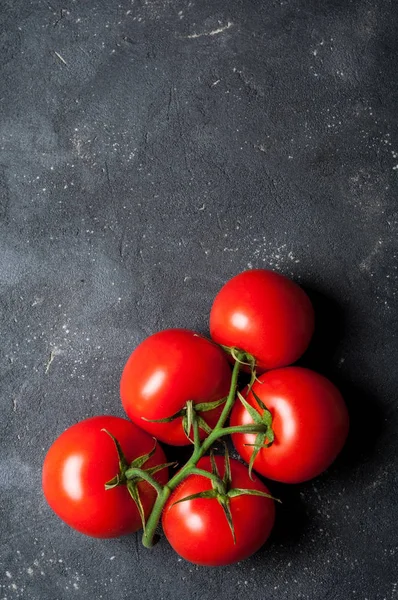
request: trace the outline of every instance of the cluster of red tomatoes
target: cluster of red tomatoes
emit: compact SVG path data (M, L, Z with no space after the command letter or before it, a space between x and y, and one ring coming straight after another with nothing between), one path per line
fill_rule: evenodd
M313 308L306 293L288 278L269 270L252 270L241 273L225 284L216 297L210 313L210 340L187 329L164 330L147 338L133 351L124 368L121 380L121 399L129 420L111 416L98 416L84 420L67 429L51 446L44 461L42 481L45 497L58 516L77 531L96 537L114 537L144 529L143 544L149 548L155 541L157 524L161 521L165 536L179 555L194 563L209 566L230 564L250 556L267 540L275 519L274 500L262 481L253 471L269 479L287 483L299 483L319 475L330 465L342 448L348 434L349 420L345 404L337 388L327 379L311 370L291 365L304 353L314 330ZM169 464L159 442L174 446L192 445L192 455L184 466ZM226 443L223 454L214 455L214 444L221 442L231 435L234 446L245 463L229 457Z

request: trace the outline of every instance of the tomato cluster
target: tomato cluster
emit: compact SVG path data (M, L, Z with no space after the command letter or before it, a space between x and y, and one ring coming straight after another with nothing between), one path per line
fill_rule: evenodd
M179 555L196 564L211 566L230 564L248 557L260 548L269 537L275 518L274 498L253 471L269 479L287 483L299 483L317 476L328 468L342 448L348 434L349 418L342 396L331 382L314 371L291 365L303 354L309 344L314 328L314 314L310 300L303 290L288 278L269 270L249 270L231 279L216 296L210 314L210 340L187 329L171 329L158 332L144 340L131 354L122 373L120 389L122 404L129 420L113 416L96 416L75 424L58 437L49 449L44 461L42 479L44 494L50 506L68 525L87 535L106 538L131 533L143 528L143 544L149 548L155 543L157 526L160 520L166 538ZM168 463L159 441L174 446L192 445L192 457L182 466ZM229 436L242 460L230 459L226 443L223 456L214 454L213 444ZM242 387L241 375L247 380Z

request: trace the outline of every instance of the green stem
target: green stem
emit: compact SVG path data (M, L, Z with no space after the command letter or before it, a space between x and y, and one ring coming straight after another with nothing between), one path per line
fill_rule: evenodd
M138 468L131 468L126 470L124 474L126 478L130 480L136 476L138 478L143 479L151 485L155 489L158 494L162 493L163 489L162 485L157 482L152 476L145 472L145 470Z
M241 353L238 353L237 359L233 368L228 396L219 419L215 427L209 436L200 445L199 435L195 435L194 440L195 441L193 454L186 464L175 474L163 488L157 489L158 495L146 525L142 540L143 545L148 548L152 547L154 543L154 535L161 516L162 511L171 493L183 480L196 471L201 471L195 467L197 462L211 447L214 442L220 437L226 434L227 430L235 428L224 428L224 425L230 413L235 400L240 367ZM197 426L194 418L194 434ZM211 473L205 473L211 479ZM203 475L204 473L196 473Z
M235 433L258 433L261 428L259 425L251 425L235 427L223 427L229 416L235 400L240 367L242 363L240 353L237 354L232 373L230 388L228 396L219 419L215 427L209 436L200 444L198 424L196 418L193 423L194 431L194 450L191 457L181 470L176 473L163 488L157 489L158 495L153 508L146 524L146 528L142 540L144 546L149 548L153 546L155 531L161 517L162 510L170 495L179 484L191 474L198 474L213 479L212 474L208 472L197 469L196 465L200 458L209 450L216 440L225 435Z
M194 467L193 467L190 472L191 475L197 475L205 477L213 481L214 481L215 484L219 484L219 477L208 471Z
M222 427L227 419L234 403L236 395L237 383L240 369L240 365L239 361L236 361L233 368L229 393L221 415L216 425L215 430Z

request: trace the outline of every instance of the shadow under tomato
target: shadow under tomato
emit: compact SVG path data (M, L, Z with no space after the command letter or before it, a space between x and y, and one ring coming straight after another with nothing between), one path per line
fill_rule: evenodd
M333 468L337 469L342 476L352 473L352 469L359 464L372 462L377 447L380 443L381 439L384 434L384 425L385 421L383 407L372 392L364 389L342 377L337 374L331 374L330 377L341 392L347 405L350 418L350 427L348 437L345 445L342 451L334 463Z
M273 481L264 480L272 495L282 501L280 502L275 502L276 512L275 524L269 539L270 545L280 546L286 549L296 546L301 537L303 536L309 524L309 520L305 505L300 495L300 486L283 484ZM269 552L268 543L260 552Z
M315 331L309 347L297 364L316 371L328 378L336 385L341 392L347 405L350 418L350 429L347 441L341 453L334 463L333 468L338 467L341 472L348 470L360 462L370 460L383 433L384 416L382 407L375 394L370 389L365 389L342 376L336 362L336 352L340 343L347 335L347 324L350 319L343 307L335 300L326 296L320 292L303 287L310 298L315 310Z
M169 477L171 478L178 470L182 468L192 455L193 450L193 446L192 444L184 446L176 446L168 445L162 442L161 441L162 448L163 448L167 458L167 461L176 463L176 465L169 468Z
M330 369L331 361L341 340L344 338L346 321L346 316L343 307L335 300L326 296L323 293L304 287L304 289L311 301L314 308L315 316L315 330L309 346L307 350L297 363L299 365L319 372L323 374Z

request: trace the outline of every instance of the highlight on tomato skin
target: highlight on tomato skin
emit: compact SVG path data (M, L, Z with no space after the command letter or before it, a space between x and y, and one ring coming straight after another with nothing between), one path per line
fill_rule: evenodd
M258 373L271 369L287 366L297 361L309 345L314 329L314 312L310 299L301 287L285 276L270 270L254 269L240 273L228 281L217 294L212 306L210 316L210 333L214 341L225 346L238 348L254 356Z
M123 407L129 418L139 426L161 441L171 445L181 446L191 444L183 428L183 417L179 416L170 422L155 422L172 416L185 409L187 401L193 401L193 406L199 403L213 403L228 396L231 378L231 369L226 353L214 343L193 331L185 329L167 329L154 334L145 339L131 354L123 370L120 385L120 393ZM223 405L199 414L210 428L214 428L222 411ZM207 435L204 430L200 429L201 440Z
M325 377L309 369L294 366L269 371L261 375L253 385L250 392L246 389L241 393L247 402L261 414L264 412L256 400L256 395L271 414L274 440L270 447L260 449L253 462L253 470L267 478L285 483L300 483L311 479L321 474L331 465L344 446L349 430L349 414L345 403L341 394L335 385ZM238 433L231 436L234 446L241 457L248 463L255 451L256 434L244 434ZM230 421L231 427L252 424L253 420L245 406L237 399L231 412Z
M256 552L268 539L275 521L275 504L272 498L250 495L241 495L230 499L230 509L236 538L235 542L222 507L216 498L199 498L178 502L188 496L212 489L210 479L199 475L189 475L176 489L168 499L162 514L162 527L168 541L176 552L187 561L203 566L224 566L244 560ZM271 493L255 474L250 478L247 467L235 459L230 459L230 463L232 479L231 483L233 488L257 490L267 494ZM198 468L212 472L210 457L204 456L197 464ZM225 461L223 456L214 457L221 476L224 475Z
M45 498L55 513L72 528L86 535L101 538L110 538L129 534L142 529L142 522L138 510L125 485L106 490L104 485L119 473L119 458L113 441L103 429L107 430L117 439L128 462L151 452L156 441L130 421L114 416L96 416L79 422L65 430L53 443L46 454L42 471L42 486ZM146 518L148 517L156 498L156 492L150 484L140 481L137 486ZM154 454L145 462L144 469L167 463L162 447L157 443ZM157 482L164 486L168 479L168 469L164 468L153 475Z

